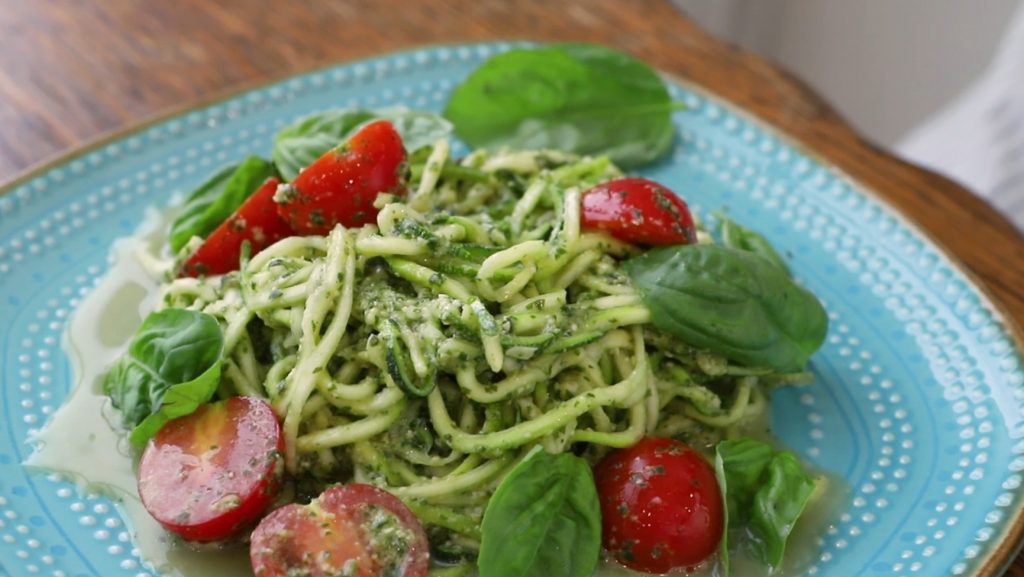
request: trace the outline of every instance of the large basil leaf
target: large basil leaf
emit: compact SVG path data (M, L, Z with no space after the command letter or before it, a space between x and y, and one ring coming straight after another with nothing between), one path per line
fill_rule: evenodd
M305 117L281 130L275 137L272 157L283 178L289 181L294 180L300 171L329 150L344 142L351 133L370 120L382 118L390 121L401 136L406 150L412 152L448 136L452 128L448 121L435 114L424 111L412 111L401 107L374 110L354 109L330 110Z
M785 261L775 248L760 234L753 230L743 226L730 219L720 216L720 234L724 245L730 247L748 251L760 255L788 273L789 269Z
M728 539L731 529L748 529L738 534L749 536L747 544L761 560L773 567L778 567L783 558L786 542L797 520L802 513L815 487L815 482L803 469L798 459L790 452L776 452L769 444L749 438L741 438L721 442L716 446L715 469L719 485L726 503L726 530L719 547L720 561L725 576L729 571Z
M120 410L124 427L131 428L130 441L136 445L141 445L154 435L168 420L191 413L211 398L219 383L223 342L222 332L215 318L203 313L181 309L168 309L148 315L130 342L126 354L115 363L104 378L103 392L110 397L115 408Z
M276 175L274 167L269 161L251 155L240 163L224 167L199 186L186 200L181 213L172 225L169 237L170 246L174 252L178 252L193 236L206 237L223 222L256 190L269 178Z
M808 291L791 280L786 272L762 257L747 251L716 245L700 244L665 247L651 250L624 263L625 268L649 309L655 326L694 346L703 348L749 366L769 366L781 372L800 371L809 358L822 344L827 332L828 318L820 302Z
M500 484L488 504L483 518L481 547L478 562L480 577L589 577L597 566L601 541L601 524L599 503L591 470L585 461L571 454L551 455L537 448L518 464Z
M476 69L453 93L443 115L454 123L457 136L475 147L495 148L505 146L521 149L555 149L582 154L606 155L623 167L637 166L658 159L669 151L674 135L670 112L676 108L663 82L651 68L630 56L602 46L582 44L557 44L535 49L518 49L495 56Z

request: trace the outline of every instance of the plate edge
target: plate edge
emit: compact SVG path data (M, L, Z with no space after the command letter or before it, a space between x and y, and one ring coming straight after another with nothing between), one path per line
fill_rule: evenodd
M59 166L66 164L110 143L138 134L162 122L216 105L251 92L286 82L295 78L328 70L341 65L351 65L423 50L479 46L537 44L533 41L522 39L496 39L491 41L418 44L350 59L319 64L304 70L295 71L222 89L194 101L165 108L138 122L109 130L30 165L0 184L0 197L10 193L18 186ZM730 99L705 86L683 78L677 74L660 70L668 80L718 102L735 115L744 119L791 148L818 163L836 177L853 185L904 226L934 247L950 267L977 289L981 297L980 303L994 314L994 320L1006 330L1014 345L1018 356L1024 359L1024 327L1013 318L984 282L955 255L912 217L893 205L871 186L842 169L835 162L814 150L790 133L742 107ZM1022 506L989 554L977 567L977 571L964 577L1000 577L1024 546L1024 506ZM916 166L885 151L872 146L877 153L908 166ZM863 142L860 135L853 131L854 137Z
M979 292L982 298L979 304L989 309L994 315L994 320L1005 329L1015 347L1018 357L1024 359L1024 326L1009 314L1005 307L982 280L958 257L939 241L913 217L896 207L871 186L854 177L831 160L808 146L796 137L768 121L745 109L730 99L705 86L669 73L667 79L695 93L716 101L731 113L758 127L792 149L816 162L836 177L855 187L877 204L891 217L934 247L950 267ZM999 536L998 545L992 548L989 555L977 566L977 571L963 577L1000 577L1024 548L1024 504L1021 505L1012 521ZM934 172L908 162L886 151L875 148L876 152L898 162L930 172ZM861 136L853 131L855 138L862 140Z

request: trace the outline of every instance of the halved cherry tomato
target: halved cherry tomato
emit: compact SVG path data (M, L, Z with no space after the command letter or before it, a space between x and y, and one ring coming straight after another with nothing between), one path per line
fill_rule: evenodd
M648 179L631 177L617 179L600 184L584 192L581 201L581 223L584 229L601 230L622 241L642 245L658 245L691 244L696 242L696 230L692 216L685 202L668 188Z
M283 436L275 414L267 403L257 397L233 397L226 400L202 406L194 413L169 421L146 446L139 467L139 493L146 510L166 528L188 540L204 542L224 540L251 526L270 504L279 489L283 470Z
M401 138L389 121L378 120L365 125L350 137L346 143L327 152L299 173L292 184L276 197L279 214L300 234L326 235L338 222L348 227L357 227L374 221L378 211L373 205L378 193L405 194L404 176L406 155Z
M662 438L645 438L632 447L615 451L606 456L595 468L595 480L601 505L603 545L617 561L630 568L651 573L664 573L677 568L689 568L698 565L715 552L722 536L724 518L722 496L711 466L700 454L681 442Z
M277 213L277 205L272 201L280 181L276 178L270 178L265 181L231 216L217 227L204 241L202 245L187 259L180 272L181 276L216 275L238 270L242 244L247 240L250 244L251 254L255 254L274 243L293 234L289 226Z
M429 552L426 534L414 514L392 494L364 483L332 486L307 505L290 504L271 512L251 534L250 558L254 574L258 577L285 577L293 575L324 577L343 575L354 577L377 577L384 575L399 577L427 577Z

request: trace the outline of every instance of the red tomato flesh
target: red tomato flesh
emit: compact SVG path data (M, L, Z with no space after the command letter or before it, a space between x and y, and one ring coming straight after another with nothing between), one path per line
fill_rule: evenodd
M375 221L378 210L372 205L380 192L402 195L406 192L403 174L405 170L406 155L401 138L389 121L377 120L365 125L352 135L345 144L327 152L300 172L288 189L277 196L279 214L300 234L313 235L325 235L339 223L347 227L358 227Z
M617 179L600 184L584 192L581 199L581 224L584 229L603 231L620 240L634 244L654 246L696 243L696 230L692 216L685 202L668 188L648 179L630 177Z
M251 526L273 500L279 488L283 469L283 439L280 427L272 408L263 400L253 397L235 397L202 406L192 414L169 421L148 444L140 462L138 476L140 497L147 511L166 528L188 540L203 542L224 540Z
M251 535L250 558L255 577L289 577L296 574L311 577L330 577L341 575L356 577L378 577L385 574L400 577L427 577L429 552L426 534L414 514L392 494L364 483L332 486L306 506L291 503L268 514Z
M611 452L595 467L595 480L601 505L603 545L615 560L630 568L650 573L664 573L677 568L690 568L700 564L715 552L722 536L724 517L722 497L712 467L700 454L681 442L662 438L645 438L632 447Z
M216 275L238 270L243 242L248 241L253 255L274 243L293 234L291 228L277 213L277 205L272 201L280 181L276 178L270 178L265 181L230 217L216 228L187 260L180 271L180 276Z

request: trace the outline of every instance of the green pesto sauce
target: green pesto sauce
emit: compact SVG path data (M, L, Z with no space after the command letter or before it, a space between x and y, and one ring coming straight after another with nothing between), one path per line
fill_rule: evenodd
M399 571L403 560L415 537L411 531L403 525L399 519L392 513L381 507L370 505L363 524L364 533L367 537L371 550L375 552L377 562L381 570L381 577L401 577Z
M151 310L158 284L133 257L137 252L151 251L164 243L167 222L153 218L136 237L119 241L114 250L115 263L110 272L84 300L71 318L64 345L73 365L74 387L66 401L42 431L32 439L37 449L25 463L27 467L59 473L75 480L83 492L99 492L114 500L145 563L165 577L252 577L246 545L195 548L168 534L147 514L138 498L130 449L118 433L108 400L100 391L101 378L109 365L122 354L142 318ZM785 577L799 574L818 557L821 537L834 525L849 499L849 488L838 479L824 475L826 488L816 501L811 503L792 534L783 566L771 574L765 565L738 552L732 559L732 575L746 577ZM371 541L377 551L385 553L380 565L395 568L411 543L411 536L393 515L378 509L369 518ZM604 560L593 577L639 577L643 575ZM670 575L691 577L718 576L719 567L711 561L693 571L679 571ZM411 321L424 316L424 310L403 308L398 301L382 301L384 311L402 310ZM546 304L538 300L530 309L541 312ZM756 427L767 440L772 438L766 427ZM436 306L443 308L446 300L438 298Z

